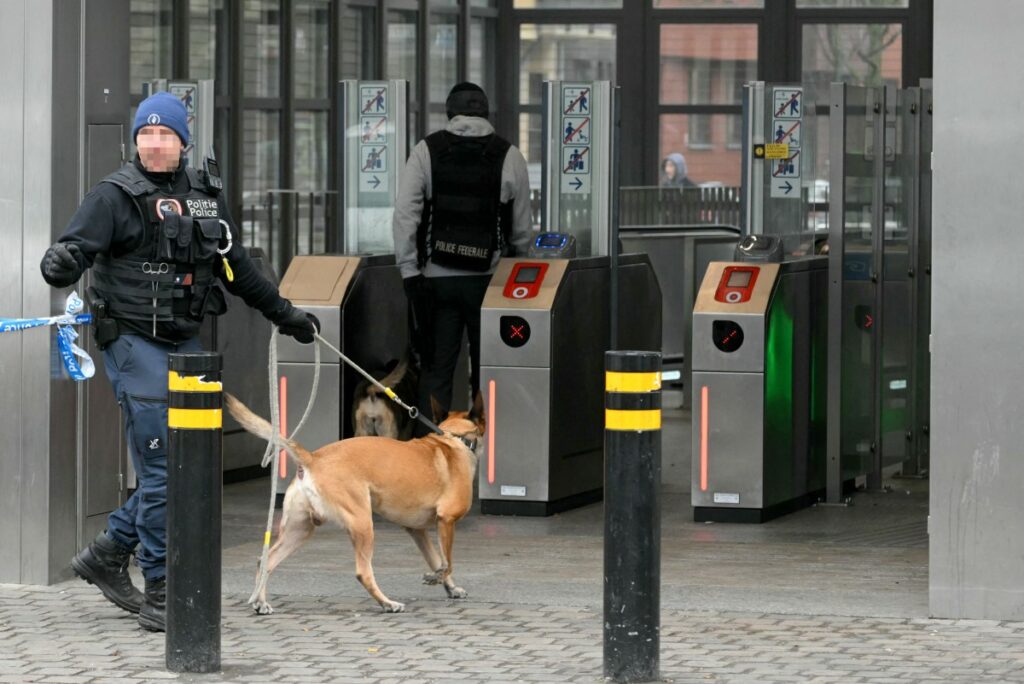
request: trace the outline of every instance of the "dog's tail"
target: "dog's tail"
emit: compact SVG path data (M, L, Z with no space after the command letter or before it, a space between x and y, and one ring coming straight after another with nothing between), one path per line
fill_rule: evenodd
M224 392L223 395L225 406L232 417L247 431L269 442L273 434L273 428L268 421L252 412L248 407L230 393ZM296 441L290 440L285 440L294 456L305 466L309 466L314 459L314 455Z
M383 378L379 382L385 386L392 388L402 380L408 370L409 362L408 351L403 356L401 360L394 369Z

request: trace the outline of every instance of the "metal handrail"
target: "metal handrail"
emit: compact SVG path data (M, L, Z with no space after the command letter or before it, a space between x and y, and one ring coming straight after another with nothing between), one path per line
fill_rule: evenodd
M741 211L741 188L737 186L691 187L622 186L619 197L620 227L674 225L740 225ZM540 191L534 189L531 193L531 210L532 222L536 226L541 224L542 200Z
M269 261L280 274L294 256L336 250L341 243L340 229L337 225L337 192L330 190L311 191L281 188L272 188L263 192L264 201L260 203L251 202L243 208L242 242L249 247L262 247L266 252Z

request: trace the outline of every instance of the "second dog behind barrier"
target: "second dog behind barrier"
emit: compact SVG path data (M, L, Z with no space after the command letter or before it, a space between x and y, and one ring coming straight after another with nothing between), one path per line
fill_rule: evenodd
M353 393L352 412L353 431L355 436L383 436L404 441L412 438L415 422L404 409L387 397L380 388L364 379L356 387ZM392 390L404 401L411 406L416 406L419 377L419 370L412 356L407 352L394 368L378 381Z

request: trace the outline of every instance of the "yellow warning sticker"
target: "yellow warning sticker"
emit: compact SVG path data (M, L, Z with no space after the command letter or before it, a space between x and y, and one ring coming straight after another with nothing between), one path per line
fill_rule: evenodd
M790 158L789 143L771 143L765 145L765 158L770 159L786 159Z

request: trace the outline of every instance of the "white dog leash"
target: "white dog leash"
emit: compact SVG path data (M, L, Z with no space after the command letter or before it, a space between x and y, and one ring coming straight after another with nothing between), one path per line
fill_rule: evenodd
M272 461L270 501L258 575L253 593L247 602L253 604L268 582L268 563L277 491L279 465L282 449L296 457L287 441L281 436L277 338L278 334L275 328L271 335L268 354L268 381L272 434L261 462L262 467L267 467ZM314 371L313 382L309 400L301 419L289 438L293 439L305 423L311 412L318 390L321 361L321 351L319 345L314 344Z
M268 562L277 492L279 462L282 451L286 451L298 460L287 441L280 434L280 404L278 382L278 367L277 334L272 332L268 357L268 380L272 433L261 463L262 467L266 467L273 461L270 501L259 569L254 590L248 601L249 605L255 603L266 585L269 575ZM385 386L356 364L317 332L313 335L318 344L314 344L314 373L313 384L308 404L299 423L288 439L293 439L308 418L317 395L321 361L319 344L322 344L382 391L393 401L406 410L411 418L418 420L434 433L444 435L443 431L435 424L420 413L416 407L407 405L391 388Z

